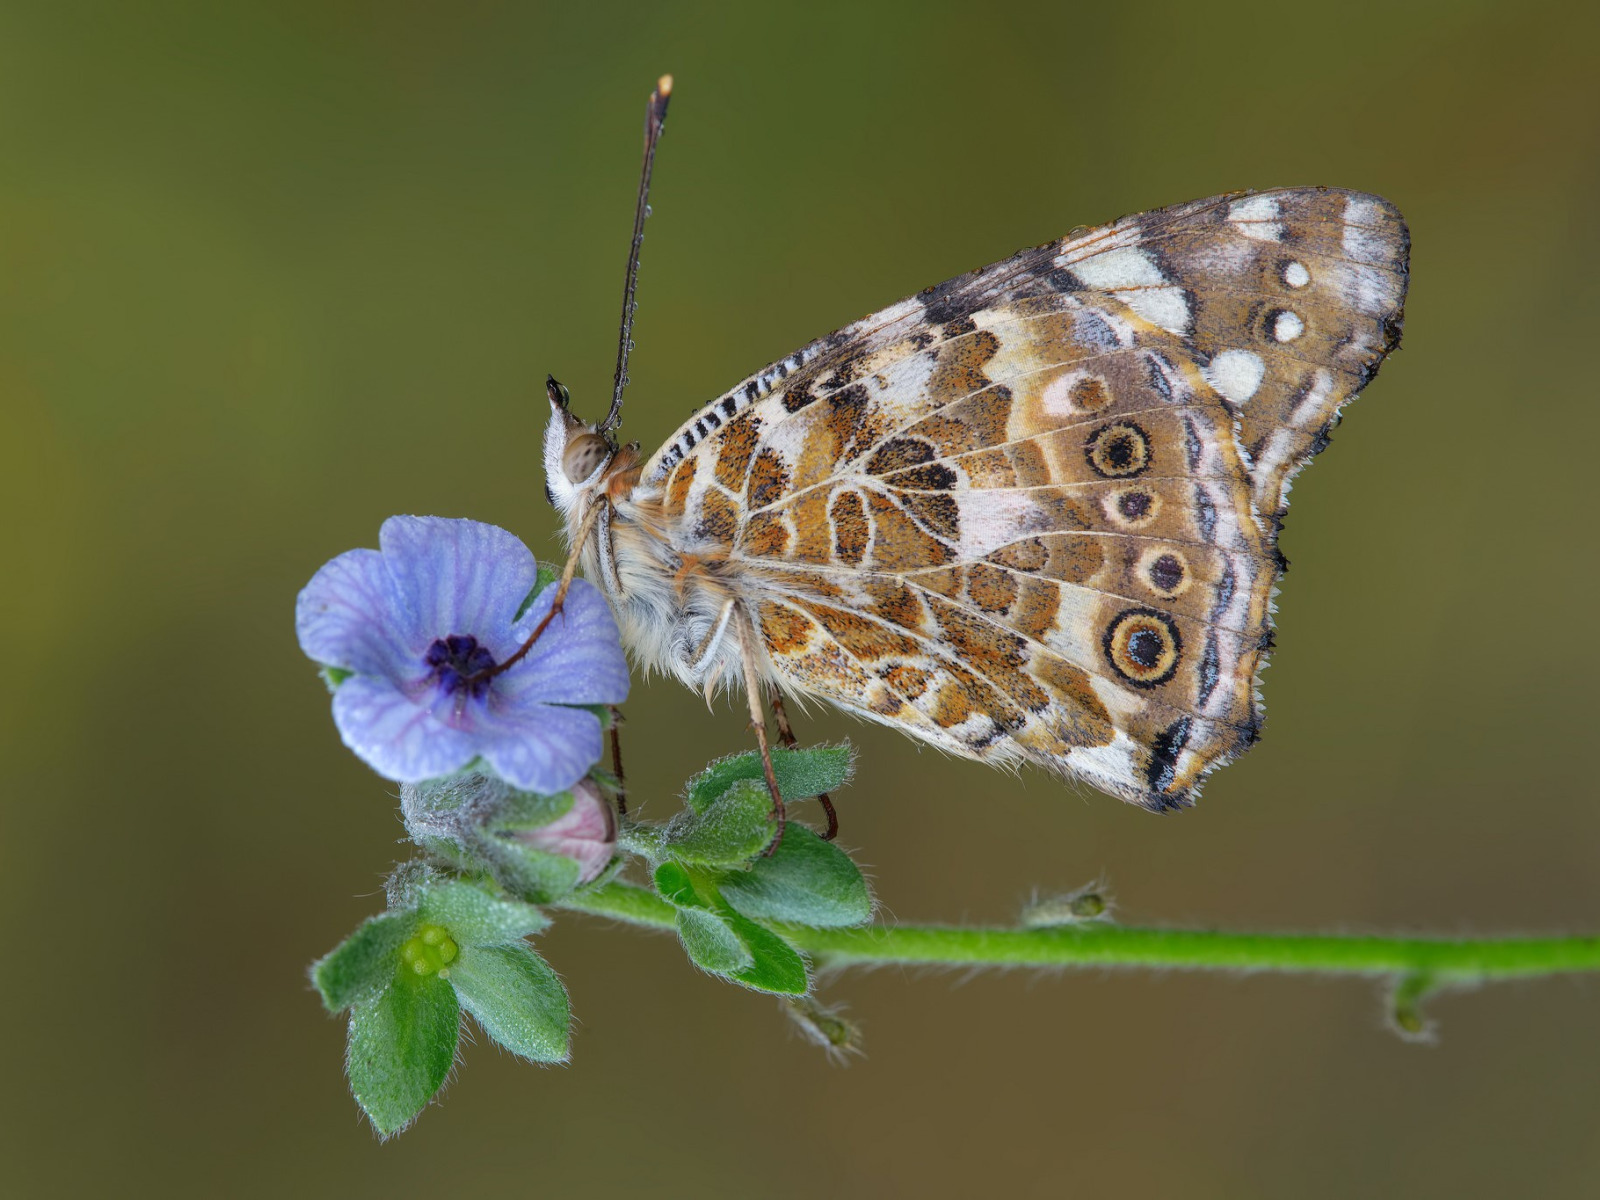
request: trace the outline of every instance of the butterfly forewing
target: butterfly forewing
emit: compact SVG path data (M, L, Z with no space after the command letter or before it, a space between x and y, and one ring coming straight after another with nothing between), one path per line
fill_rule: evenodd
M1407 280L1408 234L1399 212L1380 197L1331 189L1287 189L1197 202L1121 221L1110 227L1113 237L1126 226L1136 239L1122 268L1108 272L1104 254L1078 257L1093 250L1093 237L1072 243L1060 257L1090 277L1158 275L1183 289L1182 303L1168 302L1173 331L1185 335L1215 388L1240 409L1240 443L1250 456L1258 509L1268 517L1280 516L1291 476L1324 446L1341 407L1363 388L1398 341ZM1162 285L1116 291L1121 298L1162 295Z
M1325 442L1326 431L1396 339L1405 274L1405 229L1392 209L1374 197L1311 188L1217 198L1134 217L955 279L813 343L701 410L643 470L641 491L658 493L666 536L686 561L715 561L754 623L773 675L788 688L896 725L949 751L998 762L1029 760L1154 808L1188 804L1205 773L1251 743L1258 727L1254 684L1268 645L1277 517L1290 474Z

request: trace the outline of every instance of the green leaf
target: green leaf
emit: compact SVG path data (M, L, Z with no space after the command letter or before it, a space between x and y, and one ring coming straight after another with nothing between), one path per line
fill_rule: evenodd
M331 694L335 692L341 684L356 673L351 670L330 665L321 665L319 669L319 674Z
M716 800L699 811L682 814L665 828L665 852L688 863L710 865L742 863L761 853L771 842L777 830L771 816L772 801L763 780L736 780Z
M477 845L481 855L489 864L498 882L514 895L532 903L548 903L566 896L577 886L582 869L576 861L565 856L536 849L508 837L479 840Z
M464 947L458 960L449 968L449 978L462 1005L492 1039L511 1052L537 1062L563 1062L567 1060L570 1013L567 995L558 977L543 959L526 946Z
M414 859L397 865L385 883L387 906L391 914L415 910L430 886L446 878L425 861Z
M570 791L547 795L507 788L504 794L497 802L490 828L494 833L519 831L541 827L550 824L571 810L574 800Z
M351 1015L346 1069L354 1097L382 1137L390 1137L410 1124L443 1084L453 1064L459 1031L459 1008L454 990L437 976L401 977L376 997L357 1004Z
M450 835L419 831L414 831L411 835L412 841L431 858L460 872L469 873L480 866L478 858L461 839Z
M496 878L509 892L532 903L546 903L559 899L572 891L577 885L581 869L573 859L524 844L516 834L546 826L571 811L574 799L571 792L544 795L507 789L498 802L493 818L472 838L471 849L490 866Z
M615 720L615 714L612 706L601 704L571 704L562 706L589 712L597 717L601 724L602 731L610 730Z
M544 590L560 578L560 570L551 564L540 562L536 564L536 579L533 586L520 605L514 617L514 621L521 618Z
M683 908L677 912L677 932L686 954L699 967L714 974L726 976L753 967L755 960L742 940L726 922L711 912L695 908Z
M380 915L366 921L346 940L312 966L310 976L329 1012L338 1012L356 1003L375 996L394 981L399 965L399 950L417 924L414 913Z
M588 776L601 790L605 794L614 797L619 793L625 792L625 787L622 779L597 765L590 768ZM609 718L612 712L611 706L590 706L594 707L605 707Z
M666 855L666 843L661 826L644 822L632 822L625 819L620 823L617 846L625 854L638 856L652 862L658 861Z
M421 899L419 915L423 920L443 926L461 946L502 945L519 942L524 938L547 927L550 921L539 909L520 901L495 898L473 884L460 881L450 881L430 886Z
M789 921L821 928L861 925L870 919L873 908L872 897L859 870L847 854L806 827L790 823L776 851L769 857L756 858L748 870L730 872L720 882L720 891L728 904L745 916L759 920Z
M726 907L720 914L739 937L754 961L751 967L732 973L731 978L755 990L788 995L799 995L809 992L809 977L805 961L799 953L778 935Z
M807 748L774 748L771 752L774 770L781 794L786 801L814 796L840 788L849 778L853 751L849 744ZM688 783L686 795L690 807L696 811L702 810L726 792L733 783L743 780L765 780L759 752L749 752L714 762Z
M660 864L654 871L654 880L658 893L671 903L679 907L706 908L708 903L698 894L691 873L679 863L670 860Z

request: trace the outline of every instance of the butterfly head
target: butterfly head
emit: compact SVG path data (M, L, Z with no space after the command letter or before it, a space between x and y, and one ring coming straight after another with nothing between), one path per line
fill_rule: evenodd
M576 516L579 509L586 509L594 497L604 491L616 492L617 487L637 475L638 449L634 444L618 448L601 427L586 423L571 412L568 389L552 377L547 379L547 394L551 410L544 441L544 461L547 497L563 516Z
M570 411L568 389L551 377L546 380L550 415L544 441L544 464L547 494L553 505L564 515L572 511L586 492L591 491L602 479L606 467L615 454L612 444L594 427L584 422Z

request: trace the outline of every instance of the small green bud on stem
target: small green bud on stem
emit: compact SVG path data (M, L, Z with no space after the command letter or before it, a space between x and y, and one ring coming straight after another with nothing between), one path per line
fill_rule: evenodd
M442 978L449 978L449 966L459 955L459 947L442 926L430 923L422 926L401 948L401 959L411 971L420 976L437 975Z
M1024 908L1020 916L1020 925L1028 929L1068 925L1109 918L1111 902L1103 883L1097 882L1079 888L1064 895L1033 899Z
M820 1048L835 1062L842 1065L850 1055L861 1053L863 1040L860 1027L843 1016L839 1008L824 1005L811 996L784 997L780 1004L801 1035Z

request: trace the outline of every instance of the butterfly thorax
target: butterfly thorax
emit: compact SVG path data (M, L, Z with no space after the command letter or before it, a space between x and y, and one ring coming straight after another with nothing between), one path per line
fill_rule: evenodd
M584 575L603 588L615 614L625 643L643 668L673 675L687 685L706 692L738 680L742 669L734 607L741 587L753 583L750 571L734 567L723 552L696 553L686 548L676 521L666 513L660 486L640 485L639 455L632 445L594 459L584 457L585 439L598 436L564 409L554 406L546 441L546 472L551 498L562 515L569 544L582 542L580 560ZM591 461L598 463L581 481L573 482L567 468L575 462L578 470L588 470Z

